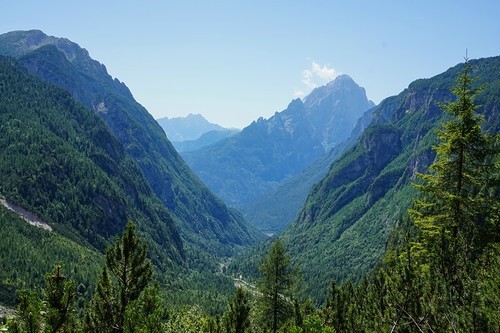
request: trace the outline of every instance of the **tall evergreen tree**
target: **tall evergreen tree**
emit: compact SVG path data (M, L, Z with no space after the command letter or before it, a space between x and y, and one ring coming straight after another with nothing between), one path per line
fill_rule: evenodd
M297 274L295 268L290 265L290 257L286 252L283 243L278 239L271 247L268 253L263 259L259 266L262 277L259 282L258 288L262 295L261 299L262 309L265 315L265 321L269 328L275 333L281 325L285 323L293 314L293 307L290 293L296 279Z
M481 88L472 88L471 67L466 60L463 71L459 76L453 92L457 100L439 105L451 118L438 132L439 144L434 147L436 154L436 161L431 165L429 174L418 174L424 183L415 185L424 195L423 199L415 201L415 209L409 210L416 224L421 228L428 247L433 246L442 260L440 266L444 269L450 261L450 257L454 260L453 265L457 264L456 260L467 262L471 259L463 256L465 254L474 254L473 248L480 249L484 244L478 243L477 235L480 228L485 229L491 221L483 215L488 206L488 196L481 196L481 189L487 182L488 171L493 165L486 163L488 155L492 153L492 138L481 130L482 117L475 112L480 107L474 104L474 99Z
M484 133L481 128L482 117L475 112L480 107L474 103L474 98L482 89L473 87L472 69L466 58L463 72L457 77L457 83L453 90L456 100L439 105L450 120L438 131L439 144L434 147L436 158L427 174L418 174L423 183L414 186L423 193L421 200L415 200L415 207L409 211L416 225L420 228L421 234L419 241L413 243L414 258L419 258L425 271L429 272L430 284L428 300L431 305L430 311L434 329L445 330L461 328L468 330L473 328L469 324L474 321L462 314L471 315L475 311L469 311L464 308L475 302L474 269L475 263L488 244L499 240L498 219L498 198L492 197L490 189L490 175L498 175L498 163L495 165L495 142L496 138Z
M250 325L250 307L249 300L247 296L242 288L238 288L235 293L229 305L229 310L224 317L224 322L227 333L244 333L249 329Z
M87 330L95 332L104 332L108 331L121 333L124 332L125 316L129 304L138 299L141 293L147 286L151 279L152 273L152 265L149 259L146 258L147 252L147 246L136 236L134 223L129 222L121 238L116 240L115 244L106 250L106 264L107 268L104 269L99 282L96 293L93 298L91 306L86 317L86 322Z
M98 282L96 291L86 311L84 322L85 331L92 332L112 333L114 330L113 324L117 322L116 316L119 312L119 307L118 302L111 278L106 267L104 268L101 274Z
M17 309L17 317L9 323L9 332L30 333L40 333L43 326L43 304L38 293L33 290L27 290L19 292L19 303Z
M72 332L75 330L74 305L74 301L76 293L76 289L74 281L66 279L66 278L61 271L61 265L56 265L53 273L49 273L46 277L47 286L45 290L46 300L46 310L45 331L54 333L59 332Z

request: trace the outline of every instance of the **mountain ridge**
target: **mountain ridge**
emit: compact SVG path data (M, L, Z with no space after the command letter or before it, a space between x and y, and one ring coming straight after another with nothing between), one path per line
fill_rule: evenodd
M282 238L295 258L303 263L309 292L322 300L328 281L357 281L371 269L383 254L387 238L393 227L399 223L409 207L416 190L410 185L417 172L425 172L434 159L433 145L437 139L435 131L444 115L438 104L451 98L451 89L455 83L455 79L463 64L459 64L429 79L416 80L398 95L386 98L372 111L370 126L366 129L355 144L333 163L326 177L312 188L298 217L283 234ZM500 132L498 107L500 79L500 57L468 61L478 78L477 86L487 83L484 89L477 97L477 104L482 105L478 111L485 116L486 121L483 125L488 130L496 133Z
M171 117L173 118L165 117L156 119L156 120L164 130L171 142L180 142L199 139L204 134L211 131L223 131L227 129L217 124L209 122L202 114L195 114L191 113L184 117Z
M464 64L458 64L428 79L417 79L397 95L385 99L361 118L353 133L359 138L332 163L326 175L312 187L296 218L279 236L291 257L291 263L300 264L303 278L303 293L322 305L331 282L338 284L349 281L354 284L361 281L379 261L386 249L388 239L395 226L405 223L408 209L418 192L411 186L417 172L426 172L429 165L434 161L435 153L432 148L437 142L436 130L443 119L443 113L438 104L453 98L451 91ZM476 96L476 102L479 106L478 112L486 118L483 123L484 131L500 134L500 56L468 61L477 80L474 86L482 86L483 90ZM257 261L270 247L272 240L256 246L234 259L228 270L252 278L257 277ZM369 119L370 125L359 135L363 126Z
M183 157L197 175L228 204L239 208L276 188L281 182L303 170L309 164L335 146L346 140L360 115L374 105L366 97L365 90L357 85L351 78L346 75L340 77L337 85L334 80L330 85L318 88L313 91L311 97L304 102L300 99L293 99L285 110L276 113L268 119L260 118L253 122L236 135L213 145L198 150L194 153L184 153ZM317 95L322 98L312 98Z
M12 32L0 36L0 52L9 53L5 50L13 49L10 55L16 55L18 60L30 73L62 88L70 92L73 97L96 112L107 124L127 153L136 161L151 187L157 196L170 211L184 238L190 244L205 249L208 253L230 255L239 248L250 244L260 239L259 233L246 223L239 213L227 207L206 188L204 184L192 173L166 137L162 129L149 113L135 100L127 87L117 79L113 79L107 72L105 66L89 57L88 52L69 40L48 36L39 31L34 30L23 32ZM65 54L75 55L69 57Z

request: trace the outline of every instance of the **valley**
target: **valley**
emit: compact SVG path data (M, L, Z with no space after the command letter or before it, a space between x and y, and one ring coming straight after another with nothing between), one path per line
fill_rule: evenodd
M301 98L293 99L283 110L266 119L261 117L239 131L210 123L200 115L155 120L124 83L111 76L104 65L91 58L88 51L68 39L49 36L38 30L10 32L0 35L0 265L0 305L17 311L15 315L1 316L10 330L25 331L29 322L58 331L129 332L239 332L234 325L242 325L253 332L447 331L454 326L460 331L496 331L500 326L497 314L499 263L499 211L500 56L468 60L432 77L411 82L406 89L375 104L350 76L343 74Z

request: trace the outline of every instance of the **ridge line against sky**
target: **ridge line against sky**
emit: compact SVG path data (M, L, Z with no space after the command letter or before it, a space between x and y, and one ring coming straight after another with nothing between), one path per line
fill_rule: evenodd
M462 61L467 47L471 59L500 55L500 18L500 0L466 0L417 1L402 0L310 1L156 1L65 1L59 0L37 1L3 1L0 34L15 30L39 29L49 35L67 38L87 49L92 57L105 65L109 73L126 84L140 103L156 118L185 116L190 113L199 113L212 122L227 127L243 128L261 116L267 118L284 109L293 98L302 97L315 87L326 83L340 73L349 75L366 90L368 97L378 104L383 98L399 93L413 80L434 76Z

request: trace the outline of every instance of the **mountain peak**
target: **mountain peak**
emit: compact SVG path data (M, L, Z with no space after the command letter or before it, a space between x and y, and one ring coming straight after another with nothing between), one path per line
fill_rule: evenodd
M366 94L364 88L361 88L349 75L343 74L338 76L333 80L326 84L315 88L303 99L304 104L308 105L312 103L316 103L319 99L320 100L329 95L334 94L339 92L344 93L347 91L351 91L362 90L362 94Z
M216 124L209 122L203 115L191 113L184 117L178 117L168 118L168 117L157 119L157 121L163 129L171 141L182 142L182 141L195 140L201 137L205 133L216 130L217 131L225 130L224 128Z
M339 75L331 81L325 85L328 87L329 87L341 84L352 84L357 85L355 82L349 75L345 74L340 74L342 75Z
M1 44L10 46L8 49L4 50L3 54L7 54L15 57L19 57L39 48L48 45L53 45L63 52L68 61L72 62L76 59L78 54L89 57L88 51L82 48L77 44L68 39L51 36L49 36L40 30L32 30L24 31L20 30L6 33L0 36L0 40Z
M291 109L302 108L303 106L303 102L300 98L296 98L291 101L287 107L287 109Z

